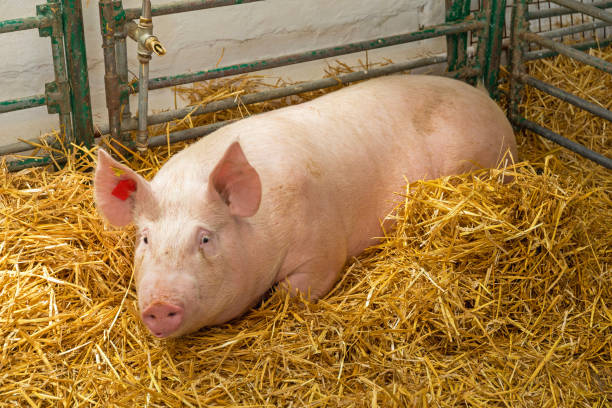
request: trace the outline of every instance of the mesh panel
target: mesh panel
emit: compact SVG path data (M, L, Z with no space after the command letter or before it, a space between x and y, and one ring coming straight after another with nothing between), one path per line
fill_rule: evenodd
M594 21L593 17L580 13L567 14L569 15L542 17L530 21L530 31L537 33L546 32L562 28L588 23ZM594 30L589 30L584 32L556 37L556 41L573 43L577 42L581 42L595 37L602 38L612 35L612 27L608 26ZM529 11L531 11L560 8L561 7L551 1L537 0L529 1ZM503 34L504 38L508 38L510 34L510 29L512 0L508 0L506 8L506 22ZM482 10L485 0L471 0L471 12ZM477 41L477 37L470 34L470 44L474 45ZM579 0L583 3L589 4L599 2L595 0ZM529 49L540 49L537 45L531 44Z

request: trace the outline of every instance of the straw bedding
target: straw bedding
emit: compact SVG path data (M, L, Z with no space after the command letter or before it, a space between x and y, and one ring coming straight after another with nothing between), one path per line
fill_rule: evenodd
M0 406L134 406L369 407L419 406L530 407L608 407L612 398L612 295L610 218L612 205L610 172L534 136L519 135L521 163L509 168L410 184L398 199L403 202L393 214L399 225L380 244L349 264L334 291L316 304L273 293L243 318L178 339L162 341L153 338L138 320L131 268L133 229L117 230L104 225L93 206L91 174L82 170L91 165L92 152L86 152L59 171L26 170L16 174L0 173ZM525 100L528 115L610 156L611 125L529 90ZM530 73L612 108L610 77L560 58L530 64ZM257 78L244 77L180 91L190 97L222 97L259 86ZM130 163L148 177L180 146L171 146L133 158ZM196 119L211 122L274 108L286 101L251 106ZM514 174L515 181L505 186L497 183L502 172ZM601 54L612 62L612 48ZM190 117L181 123L173 126L190 126Z

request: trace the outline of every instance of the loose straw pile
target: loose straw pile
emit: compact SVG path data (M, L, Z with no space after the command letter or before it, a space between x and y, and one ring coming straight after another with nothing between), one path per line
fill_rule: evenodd
M117 230L104 225L93 206L91 174L82 170L92 165L94 152L79 150L79 158L70 157L67 167L54 173L34 168L13 174L0 170L0 406L204 407L209 406L290 407L394 407L414 406L535 407L605 407L612 398L612 369L611 183L610 172L538 138L519 136L521 162L514 167L410 184L397 200L403 202L391 216L399 222L382 243L348 265L341 281L326 298L314 304L272 293L247 315L224 326L204 329L179 339L160 341L151 336L138 320L131 265L133 228ZM610 156L610 125L529 91L526 116L540 120ZM567 81L610 108L609 77L559 58L530 64L530 73L551 82ZM149 178L178 147L173 145L135 156L129 163ZM208 94L207 85L226 95L241 91L238 81L254 81L245 77L239 80L197 86L189 95ZM198 120L220 120L248 113L242 108ZM515 175L515 182L502 186L498 181L502 173ZM275 107L280 103L248 107L249 113ZM189 120L171 126L190 126ZM604 55L612 60L610 47Z

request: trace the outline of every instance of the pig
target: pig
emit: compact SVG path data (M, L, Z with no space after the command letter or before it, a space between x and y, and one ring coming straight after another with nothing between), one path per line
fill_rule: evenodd
M407 182L464 173L477 168L498 166L502 160L516 159L516 146L512 127L499 107L483 91L457 80L427 75L397 75L364 81L306 102L246 118L218 130L174 155L149 182L100 149L94 179L96 208L111 225L124 226L132 222L138 227L134 259L134 275L141 318L153 335L162 338L179 336L241 316L276 285L292 294L315 300L331 291L347 261L378 241L383 229L392 226L384 219L395 206Z

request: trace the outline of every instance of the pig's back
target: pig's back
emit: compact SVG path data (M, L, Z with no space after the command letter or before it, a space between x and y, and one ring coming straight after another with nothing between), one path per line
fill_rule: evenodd
M334 227L325 233L347 237L347 251L352 257L374 242L371 238L381 236L380 222L392 209L404 191L405 182L468 171L476 163L483 167L495 167L508 146L515 153L513 133L503 113L485 93L462 82L431 76L393 76L370 81L334 92L307 103L272 112L267 117L253 118L250 129L262 129L244 137L255 166L275 186L286 186L289 179L296 182L297 201L307 201L304 215L309 224L327 214L333 214L321 222Z
M316 230L337 240L345 239L347 255L355 255L374 242L370 239L380 235L380 221L393 207L407 180L411 181L467 171L471 167L470 160L484 167L495 166L502 153L501 145L510 146L515 153L512 130L500 109L481 91L461 82L434 76L403 75L381 78L344 88L311 101L251 117L225 127L204 138L170 160L177 166L184 166L184 171L193 170L186 162L198 162L198 177L204 181L229 144L238 138L249 161L260 175L263 187L262 204L253 222L264 224L271 219L292 219L297 240L304 239ZM277 228L283 229L283 222L276 222ZM182 165L178 156L185 156ZM283 236L284 230L275 235Z

